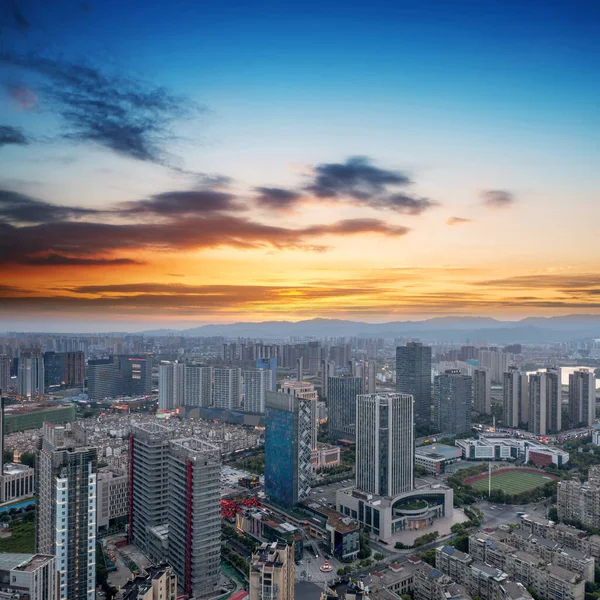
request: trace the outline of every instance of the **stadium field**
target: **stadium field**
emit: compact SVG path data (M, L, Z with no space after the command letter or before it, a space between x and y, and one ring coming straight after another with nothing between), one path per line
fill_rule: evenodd
M492 489L501 489L507 494L517 494L535 489L544 485L555 478L540 472L535 472L523 470L511 470L492 473ZM478 477L476 481L470 482L471 487L479 491L488 491L488 474Z

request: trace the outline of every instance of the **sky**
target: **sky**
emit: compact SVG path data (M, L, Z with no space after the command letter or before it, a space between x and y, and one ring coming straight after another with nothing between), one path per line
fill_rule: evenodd
M198 324L325 317L375 322L473 315L513 320L533 315L600 314L600 76L600 5L597 1L382 0L360 3L326 0L291 3L268 1L119 0L83 1L6 0L0 4L0 330L92 331L194 326Z

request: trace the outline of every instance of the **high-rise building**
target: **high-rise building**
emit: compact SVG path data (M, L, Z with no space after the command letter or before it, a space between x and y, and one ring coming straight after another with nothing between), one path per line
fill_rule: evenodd
M170 443L168 471L168 561L172 566L185 593L192 597L200 597L212 595L218 586L220 576L221 552L220 482L221 472L221 452L219 447L199 439L187 438L174 440Z
M264 543L251 556L249 574L249 600L294 600L294 546L281 541L280 542Z
M171 428L156 422L147 423L134 423L131 428L129 461L130 477L129 539L154 561L159 562L166 557L152 549L151 530L167 523L168 499L168 480L169 446L174 433Z
M244 406L243 407L245 412L261 414L265 412L265 407L266 391L273 391L272 384L271 370L266 370L259 369L257 370L247 370L243 371Z
M173 439L175 431L167 426L152 422L133 425L130 443L130 520L129 531L130 539L156 563L166 560L172 566L185 593L191 596L207 596L214 592L219 579L221 522L220 515L220 448L196 438Z
M335 441L340 439L355 440L356 436L356 400L358 395L363 393L363 379L360 377L346 376L328 377L328 397L327 401L328 413L328 433L330 441Z
M50 555L13 553L0 553L0 598L8 600L57 600L57 570L55 557Z
M394 496L411 490L413 485L414 451L413 420L413 397L407 394L387 393L383 394L365 394L357 396L356 429L356 487L363 492L383 496Z
M491 375L489 369L485 368L478 368L473 370L473 410L479 413L486 414L491 414Z
M44 378L44 359L40 354L34 353L22 354L19 359L18 376L18 393L30 399L36 395L45 393Z
M545 371L540 371L529 376L529 419L528 430L537 435L545 435L550 432L560 432L562 427L561 416L562 404L561 391L562 393L560 368L550 368Z
M64 427L45 423L41 446L37 459L36 472L36 551L41 554L55 555L58 574L58 600L94 600L96 593L96 533L97 449L87 447L77 447Z
M240 408L241 400L241 370L238 368L214 368L213 373L214 377L213 398L214 407L223 409L234 410Z
M270 370L271 374L271 391L276 389L277 362L277 356L270 356L272 357L256 358L256 368L259 369Z
M589 427L593 425L596 417L596 379L593 372L591 372L587 369L579 369L569 375L569 414L571 427Z
M290 393L274 392L267 392L266 399L265 456L265 493L273 502L285 506L292 506L301 500L309 497L312 477L311 460L313 419L316 414L316 399L305 398Z
M7 355L0 355L0 392L6 393L12 385L11 380L11 374L10 374L12 359Z
M212 392L213 368L208 366L203 366L192 364L188 364L185 368L184 399L183 403L187 406L194 406L209 407L212 403Z
M118 371L115 360L112 358L94 359L88 360L88 396L91 401L100 401L118 395L117 379Z
M129 396L141 396L150 394L152 387L152 359L148 357L123 355L117 357L117 363L119 372L118 385L118 395L122 394Z
M432 348L413 341L405 346L396 347L396 392L410 394L414 399L414 405L415 425L427 427L431 424L431 364Z
M185 392L185 373L186 365L183 363L175 362L173 363L164 363L159 365L159 409L164 410L172 410L184 404Z
M528 387L527 375L519 371L518 367L511 366L503 375L503 418L505 426L517 428L522 423L527 423L529 418L529 410Z
M462 374L460 370L450 369L434 378L434 402L435 420L438 430L453 435L471 432L471 417L473 390L473 381L470 376Z
M313 384L303 381L284 381L281 386L280 392L284 394L292 395L303 399L309 401L311 413L311 449L316 451L317 447L318 427L319 423L318 412L318 394Z

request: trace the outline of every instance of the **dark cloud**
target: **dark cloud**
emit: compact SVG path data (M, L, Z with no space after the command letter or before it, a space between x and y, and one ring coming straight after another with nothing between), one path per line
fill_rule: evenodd
M0 189L0 222L25 224L44 223L49 223L61 221L72 218L77 218L97 213L92 209L88 209L50 204L47 202L35 199L27 195L13 191Z
M516 200L514 196L511 192L504 190L486 190L481 193L481 198L484 205L490 208L502 208L510 206L515 203Z
M385 191L387 186L411 184L410 178L401 172L381 169L373 166L367 157L351 157L344 163L329 163L317 165L314 170L316 175L314 181L307 189L318 197L323 198L336 198L342 196L347 196L359 200L366 200Z
M0 125L0 147L8 145L26 145L29 143L27 137L20 128L9 126L4 125Z
M92 258L72 257L51 252L44 256L28 256L23 258L20 264L32 266L100 266L112 266L135 265L145 264L143 262L127 258Z
M258 187L254 189L258 194L257 201L260 205L271 208L287 210L296 204L302 197L302 194L296 191L273 187Z
M171 94L164 88L130 77L106 74L91 66L32 56L18 56L4 53L0 55L1 62L36 73L44 78L45 83L41 88L41 93L48 105L59 113L64 120L63 137L75 141L94 143L124 156L140 160L171 166L172 161L165 149L166 143L175 139L171 130L172 123L176 120L188 117L200 108L181 97Z
M426 198L419 198L403 192L396 191L396 187L404 187L413 183L407 175L399 171L382 169L373 165L371 160L365 157L351 157L344 163L329 163L317 165L314 169L314 181L304 189L318 198L333 200L348 201L354 204L379 209L387 209L409 215L418 215L439 203Z
M172 191L154 195L150 199L123 203L120 207L120 212L140 215L149 214L170 217L179 217L213 212L228 211L237 211L246 210L245 206L235 201L235 195L210 189L201 189L188 191Z
M451 226L470 223L472 222L472 219L452 216L447 219L446 224Z
M307 243L310 239L333 235L375 234L389 236L403 236L409 231L406 227L390 225L376 219L363 219L345 220L325 225L318 225L295 229L263 224L245 218L217 213L209 213L165 221L148 223L123 223L119 224L77 221L61 221L18 227L0 221L0 262L20 264L28 257L44 256L51 253L78 258L94 258L117 252L121 254L143 249L148 250L169 251L220 247L225 246L243 249L261 248L315 250L324 250L323 246Z

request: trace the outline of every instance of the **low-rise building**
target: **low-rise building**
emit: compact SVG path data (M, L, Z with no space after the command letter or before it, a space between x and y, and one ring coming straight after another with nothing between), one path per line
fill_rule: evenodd
M3 473L0 477L0 503L5 503L29 497L33 495L34 491L34 469L19 463L8 463L3 465Z
M117 519L127 517L129 510L129 476L124 470L115 468L106 468L98 470L97 479L97 526L98 530L107 529L111 523Z
M354 488L342 488L336 491L336 505L338 512L359 522L367 532L371 532L386 541L399 531L425 528L433 525L435 519L453 515L453 489L439 484L433 484L408 491L393 497L385 497L365 493Z
M57 577L56 558L50 555L34 554L0 553L0 599L17 600L57 600Z
M420 466L430 473L437 474L441 474L445 473L446 466L462 459L462 452L461 448L436 443L436 444L421 446L415 448L415 466Z
M115 600L176 600L177 596L177 577L172 568L166 564L148 567L144 572L126 583L121 589Z

